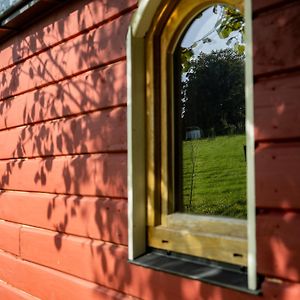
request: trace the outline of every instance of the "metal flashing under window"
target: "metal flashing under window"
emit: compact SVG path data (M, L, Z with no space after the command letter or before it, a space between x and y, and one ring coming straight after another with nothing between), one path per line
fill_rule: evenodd
M60 0L62 1L54 0L6 0L0 3L0 42L8 38L12 35L22 30L31 24L36 20L42 17L45 13L49 13L59 5L63 4L68 0Z
M189 256L172 252L162 251L164 250L151 249L149 253L130 261L130 262L138 265L181 276L219 286L236 290L242 292L249 293L255 295L261 295L261 290L259 289L252 290L248 289L247 276L247 270L245 267L241 267L225 263L221 263L196 257ZM258 286L262 282L262 278L258 277Z

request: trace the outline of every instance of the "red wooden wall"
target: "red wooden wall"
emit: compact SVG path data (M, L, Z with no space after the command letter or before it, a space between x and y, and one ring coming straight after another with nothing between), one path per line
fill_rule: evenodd
M0 286L0 299L70 299L74 300L97 299L213 299L261 299L300 300L300 244L297 231L300 226L300 154L300 123L299 80L300 76L299 1L254 0L254 26L255 114L257 147L256 151L258 271L267 276L262 287L263 296L257 297L132 265L127 263L126 99L125 39L131 16L136 7L136 0L75 0L0 46Z

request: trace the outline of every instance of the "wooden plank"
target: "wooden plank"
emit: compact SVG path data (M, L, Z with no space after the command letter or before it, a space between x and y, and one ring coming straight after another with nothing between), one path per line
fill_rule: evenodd
M300 241L297 236L298 230L300 227L300 215L297 213L288 212L290 213L276 213L265 215L258 215L257 218L257 264L259 273L272 277L299 282L300 278Z
M1 73L0 99L22 93L59 80L72 76L76 74L125 57L125 44L127 30L131 14L126 14L102 26L56 46L29 59L19 64L5 70Z
M0 158L4 159L28 157L54 156L59 155L88 153L99 152L122 151L126 151L126 108L116 108L111 110L100 111L72 118L61 119L24 127L18 127L10 130L0 131L0 141L7 141L0 147Z
M40 21L23 32L21 32L16 36L1 45L0 50L0 70L17 63L37 53L42 51L46 48L53 46L67 39L73 38L78 34L85 30L91 29L120 15L125 10L136 5L136 0L126 0L122 1L116 0L112 0L105 2L102 0L85 0L81 1L72 1L62 9L57 9L54 13Z
M115 199L91 197L69 196L41 193L31 193L7 191L0 193L0 218L5 220L67 233L120 244L127 245L127 201L122 199Z
M287 0L263 0L265 1L257 0L253 0L252 3L253 11L255 12L262 9L267 9L274 6L274 5L285 4L289 1L292 2L291 0L285 1Z
M247 265L247 239L218 235L216 234L192 232L185 229L180 230L163 226L149 227L148 228L148 241L149 246L160 249L164 249L167 250L216 260L245 266Z
M295 300L300 299L300 284L298 283L285 282L280 280L272 280L268 279L263 283L262 290L263 288L263 293L266 299L275 300Z
M99 196L120 197L127 198L127 189L126 158L126 154L115 154L92 154L71 156L53 157L42 159L34 159L16 160L0 161L0 183L1 189L5 189L23 191L43 192L69 194Z
M300 178L299 174L300 164L300 144L298 143L278 144L280 145L273 144L265 145L261 144L256 150L256 197L257 207L292 208L300 208L299 198L300 192Z
M133 299L126 295L84 280L36 264L21 260L0 251L0 278L4 279L11 284L32 294L42 299L70 299L74 300L91 299L95 300L102 299ZM131 265L131 269L129 273L123 271L123 266L120 264L111 278L111 283L116 277L119 283L116 289L130 291L132 295L142 299L170 299L174 300L187 299L210 299L219 300L230 299L237 300L241 299L246 300L254 300L258 297L245 293L243 293L193 280L156 271L138 266ZM4 270L15 270L12 272ZM48 298L50 294L53 298ZM105 257L102 261L106 262Z
M20 290L9 285L4 282L0 281L0 299L9 300L39 300L39 299Z
M66 274L28 262L16 258L1 251L0 252L0 278L19 289L24 291L41 299L49 300L56 299L65 299L80 300L87 299L100 300L135 299L120 292L112 290L102 286L81 279L70 275ZM73 265L76 265L80 259Z
M116 247L108 244L88 241L85 239L80 239L71 236L59 235L53 232L28 228L23 228L21 238L21 250L24 259L34 262L84 278L143 299L198 299L200 294L203 299L209 299L211 295L217 294L219 296L213 299L256 299L252 296L246 295L242 298L242 294L237 292L202 283L202 282L188 279L153 270L128 263L127 258L127 252L125 248L120 246Z
M8 222L1 220L0 221L0 249L13 254L18 255L20 254L19 247L20 249L19 238L19 234L21 226L21 225Z
M270 13L262 15L253 21L254 55L254 75L261 75L270 72L277 72L283 69L296 68L300 68L300 37L299 33L300 21L299 15L300 11L300 2L296 1L293 5L283 7L281 10L271 11Z
M300 137L300 103L299 99L300 89L300 75L299 73L292 76L275 78L267 80L259 81L255 86L255 137L257 141L261 140L265 140Z
M123 246L106 243L99 241L62 234L56 232L39 229L23 227L21 231L20 243L21 255L23 259L49 267L78 277L93 282L109 287L113 287L120 286L119 279L115 275L119 265L124 266L127 262L127 249Z
M197 215L181 213L175 213L167 215L166 220L167 220L166 225L171 228L176 229L183 229L188 230L192 232L203 233L216 234L224 236L232 237L236 237L246 239L247 237L247 220L228 218L224 217L208 216Z
M71 115L108 107L121 105L126 103L126 82L124 79L126 75L126 66L125 62L120 62L104 68L98 68L83 74L43 88L35 91L31 92L0 102L0 129L23 125Z

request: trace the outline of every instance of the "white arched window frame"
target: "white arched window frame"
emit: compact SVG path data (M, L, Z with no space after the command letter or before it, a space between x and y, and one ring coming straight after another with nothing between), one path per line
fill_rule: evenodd
M146 75L145 38L155 15L163 0L141 0L130 25L127 38L127 75L128 97L128 178L128 242L129 260L133 260L147 252L147 236L146 228L147 224L146 220L147 212L147 187L146 176L147 170L146 159L146 138L147 138L145 114L146 108ZM248 261L247 265L248 269L248 288L253 291L257 288L256 259L255 194L254 134L253 107L253 81L252 58L252 15L251 0L245 0L246 48L246 122L247 144L247 157L249 158L247 162L247 223L248 253L247 257ZM209 4L214 4L218 1L203 1Z

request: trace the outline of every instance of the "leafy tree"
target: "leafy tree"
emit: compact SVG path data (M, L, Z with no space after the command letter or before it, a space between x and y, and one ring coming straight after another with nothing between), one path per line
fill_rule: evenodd
M197 58L190 61L190 66L189 70L185 75L185 80L182 81L182 85L181 106L182 104L181 114L184 131L188 127L200 127L206 137L212 134L221 135L244 132L245 109L244 82L244 56L236 52L232 49L226 49L224 50L214 51L208 54L202 53Z
M216 31L218 38L223 39L227 39L226 44L234 49L237 53L241 55L245 53L245 45L244 41L245 29L245 22L244 17L239 10L233 7L226 5L214 5L212 11L213 13L219 16L215 24L204 36L197 40L189 47L181 47L181 52L182 72L184 73L188 72L191 66L191 63L195 55L195 49L201 45L206 44L213 42L212 34ZM197 16L197 20L202 17L203 13L201 13Z

